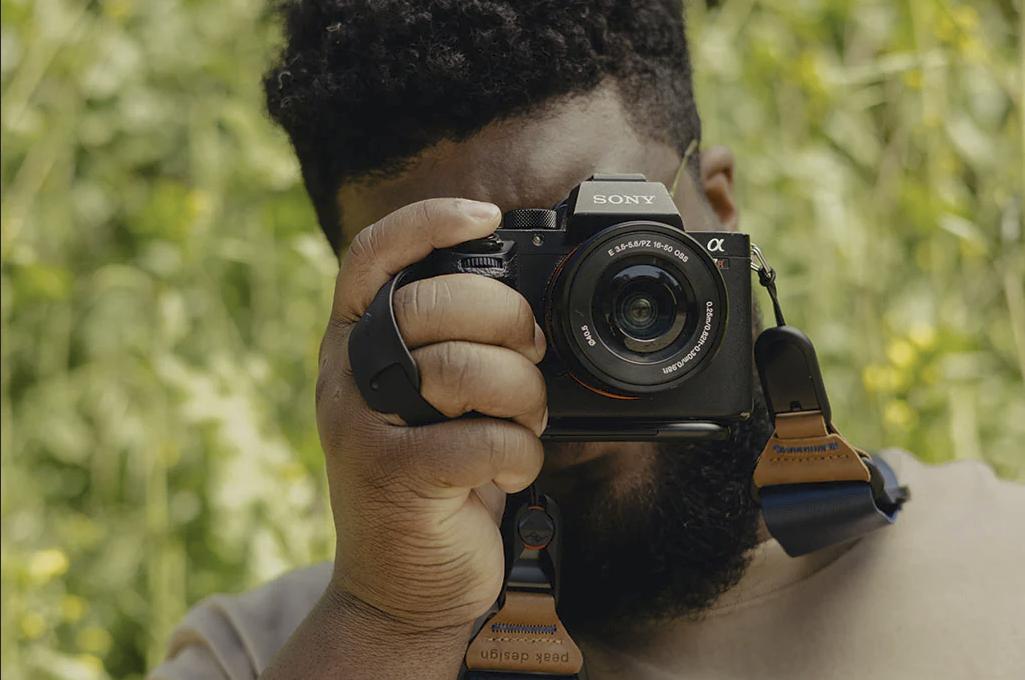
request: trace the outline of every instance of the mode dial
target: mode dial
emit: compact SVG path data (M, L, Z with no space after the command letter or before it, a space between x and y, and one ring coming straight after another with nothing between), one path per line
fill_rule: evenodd
M512 210L504 214L502 227L506 229L557 229L557 212L549 209L527 208Z

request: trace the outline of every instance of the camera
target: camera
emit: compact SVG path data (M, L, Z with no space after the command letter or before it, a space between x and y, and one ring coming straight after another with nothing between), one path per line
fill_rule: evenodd
M417 278L450 273L473 273L495 278L519 290L529 303L550 344L541 366L548 392L549 422L544 439L625 441L727 437L730 425L750 416L752 397L751 253L749 235L733 232L688 232L664 184L647 181L643 175L596 175L578 185L553 209L517 209L505 214L500 228L491 236L434 252L418 266Z

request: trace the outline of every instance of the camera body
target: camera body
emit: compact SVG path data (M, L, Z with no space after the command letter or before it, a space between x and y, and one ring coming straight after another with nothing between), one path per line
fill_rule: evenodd
M494 235L435 252L418 266L417 278L449 273L475 273L500 280L518 290L530 304L549 341L548 353L540 366L548 388L549 422L544 438L585 441L612 440L704 439L728 436L730 425L750 417L752 398L751 258L749 236L735 232L685 232L683 221L664 184L646 181L643 175L597 175L575 187L553 210L531 209L509 211Z

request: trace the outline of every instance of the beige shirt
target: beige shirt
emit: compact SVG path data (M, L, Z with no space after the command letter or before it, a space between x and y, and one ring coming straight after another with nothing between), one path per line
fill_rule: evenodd
M947 678L970 679L1025 678L1025 487L998 480L985 465L971 460L935 467L923 465L907 454L891 453L885 456L913 493L897 524L847 545L795 559L788 558L774 540L759 545L745 578L698 621L678 620L648 633L602 643L580 640L592 676L643 680L751 678L815 679L834 678ZM215 595L195 607L174 634L166 662L152 672L151 680L218 679L249 680L258 676L313 605L328 581L331 566L323 564L288 574L256 590L236 596Z

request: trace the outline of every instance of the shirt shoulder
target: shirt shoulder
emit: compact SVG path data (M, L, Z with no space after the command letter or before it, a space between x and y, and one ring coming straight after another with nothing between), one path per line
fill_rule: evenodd
M150 673L149 680L255 680L311 610L326 588L331 577L331 563L322 564L290 572L256 589L237 595L215 595L204 600L190 610L172 636L165 661Z
M1017 521L1025 510L1025 485L998 478L989 465L977 460L961 460L940 464L924 463L905 451L890 449L878 454L891 465L901 483L910 487L911 497L901 513L903 521L914 529L901 532L903 541L915 541L908 533L927 540L932 535L946 536L948 546L954 537L976 543L981 551L1003 552L1009 546L989 541L993 538L1019 536L1021 528Z
M1025 486L998 478L983 461L965 460L936 465L924 463L905 452L887 451L880 455L893 466L901 482L910 487L911 496L894 526L876 531L815 579L809 591L829 602L818 610L830 612L834 620L850 624L843 643L852 654L849 669L874 665L879 673L893 677L965 677L1014 678L1025 664L1025 626L1020 615L1021 564L1025 563L1025 547L1020 523L1025 516ZM874 651L877 657L868 664L863 660Z
M990 467L979 460L963 460L937 465L925 464L905 452L884 452L882 456L895 467L899 479L910 487L911 497L894 527L882 530L863 550L855 551L845 568L853 584L863 578L859 609L863 623L874 628L876 635L865 635L879 645L900 640L899 651L893 655L908 673L926 672L933 677L1015 677L1025 665L1025 623L1020 616L1022 576L1021 565L1025 563L1025 548L1021 524L1025 514L1025 485L998 478Z
M933 593L921 606L945 600L960 605L949 611L981 609L988 605L1010 617L1011 612L1006 610L1007 594L1020 587L1020 569L1025 560L1025 543L1022 539L1022 521L1025 516L1025 485L998 478L989 466L978 460L964 460L936 465L924 463L904 452L887 451L881 454L893 467L900 481L910 487L911 498L902 510L895 526L881 531L865 552L884 562L892 574L907 583L921 578L933 585Z
M656 679L686 677L698 679L759 677L854 680L868 677L951 679L971 678L1018 679L1025 664L1025 622L1021 615L1021 566L1025 561L1021 524L1025 514L1025 486L1000 479L982 461L962 461L930 466L900 450L880 452L912 494L893 526L879 529L845 546L837 546L819 557L786 558L778 544L765 542L746 575L785 564L801 577L783 586L735 601L695 621L679 621L665 627L660 635L640 645L624 645L603 653L622 670L618 677Z

